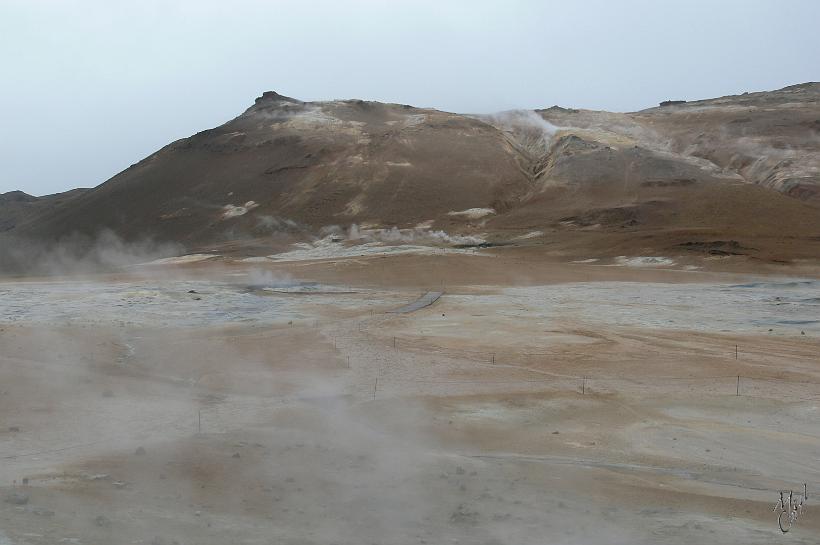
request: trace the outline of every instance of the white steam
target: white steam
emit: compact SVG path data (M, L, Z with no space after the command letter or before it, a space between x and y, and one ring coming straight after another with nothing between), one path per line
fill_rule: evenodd
M428 244L439 245L472 246L480 245L487 241L481 237L472 235L452 235L443 231L417 227L409 229L401 229L394 227L387 229L364 229L353 223L347 233L347 240L362 243L378 242L395 244L396 243Z
M184 249L180 244L165 242L158 242L149 238L145 238L133 241L126 241L113 232L106 230L94 237L77 234L70 235L51 243L27 240L12 237L0 238L0 273L27 274L43 274L50 275L87 273L117 270L129 265L148 262L158 259L182 254Z
M261 269L251 269L247 274L249 285L257 287L272 288L281 288L290 287L298 284L299 282L294 280L292 276L286 273Z
M554 136L561 128L544 119L533 110L510 110L489 116L489 122L494 126L505 133L511 144L525 152L538 156L547 152Z
M543 138L548 141L553 137L560 128L544 119L533 110L511 110L492 115L492 118L495 122L497 126L511 130L531 129L540 131Z

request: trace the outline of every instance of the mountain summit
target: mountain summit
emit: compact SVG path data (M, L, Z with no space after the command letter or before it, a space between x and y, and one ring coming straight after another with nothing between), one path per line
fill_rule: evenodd
M10 196L0 200L0 213L7 217L14 206L14 221L0 221L6 236L54 240L70 232L92 234L106 228L127 239L147 236L179 242L191 248L287 233L293 238L311 236L330 226L361 225L406 228L422 225L460 233L483 233L489 241L508 242L531 232L563 249L582 242L603 249L641 239L644 246L673 246L699 241L706 232L749 242L743 246L767 248L783 237L792 237L791 258L810 251L793 240L820 236L820 83L807 83L778 90L690 102L670 101L640 112L618 113L552 107L544 110L503 112L495 115L464 115L403 105L357 100L305 102L268 90L240 115L222 125L169 144L95 188L63 198L22 199Z

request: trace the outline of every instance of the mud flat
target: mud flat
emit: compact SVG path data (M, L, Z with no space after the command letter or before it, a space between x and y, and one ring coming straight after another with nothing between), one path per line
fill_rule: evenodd
M443 294L443 292L427 292L417 299L403 306L388 312L393 313L402 314L411 313L434 304Z
M397 283L349 282L350 267L378 267L396 256L361 263L356 256L289 271L297 276L281 283L257 262L235 269L205 261L166 276L0 281L0 544L225 543L359 544L364 543L608 544L773 543L782 538L773 509L779 490L809 485L809 509L788 534L791 543L816 543L820 521L811 508L811 486L820 487L820 363L819 290L817 280L779 277L747 280L713 273L680 284L672 273L637 271L630 282L623 269L588 264L592 281L507 282L511 269L526 277L527 264L491 260L505 275L476 282L451 281L435 303L407 313L390 313L418 297L420 290Z

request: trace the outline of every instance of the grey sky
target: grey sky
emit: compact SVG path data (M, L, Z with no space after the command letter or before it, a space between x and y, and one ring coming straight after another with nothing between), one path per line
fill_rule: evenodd
M626 111L653 106L660 100L705 98L755 90L766 90L820 78L820 2L812 0L742 1L525 1L391 1L131 0L0 0L0 64L3 84L0 88L0 192L18 189L39 195L81 186L94 186L169 142L219 124L239 114L265 89L306 100L357 98L404 103L462 112L483 112L554 105Z

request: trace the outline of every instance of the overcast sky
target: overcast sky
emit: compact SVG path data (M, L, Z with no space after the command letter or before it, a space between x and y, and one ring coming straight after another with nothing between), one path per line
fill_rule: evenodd
M79 186L95 186L169 142L220 124L244 111L264 89L306 100L357 98L410 104L460 112L487 112L507 109L561 106L627 111L649 107L664 99L699 99L820 80L820 2L809 0L548 1L344 0L312 1L188 0L0 0L0 123L0 192L19 189L39 196Z

